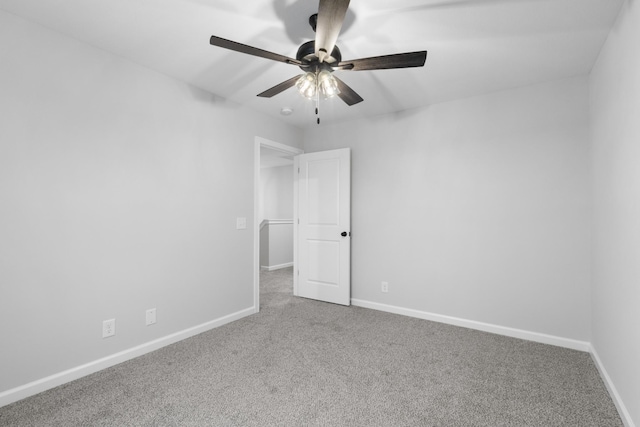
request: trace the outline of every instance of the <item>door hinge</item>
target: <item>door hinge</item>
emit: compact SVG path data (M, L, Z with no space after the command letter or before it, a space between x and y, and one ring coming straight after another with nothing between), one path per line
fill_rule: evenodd
M298 168L298 175L300 172L300 168Z

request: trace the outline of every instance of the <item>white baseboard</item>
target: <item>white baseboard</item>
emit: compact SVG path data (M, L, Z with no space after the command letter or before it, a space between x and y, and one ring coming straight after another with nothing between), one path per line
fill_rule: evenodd
M286 263L272 266L261 266L261 270L270 271L272 271L285 268L291 267L295 264L292 262L288 262L290 263Z
M26 384L0 393L0 407L4 406L25 398L88 375L115 365L151 352L166 346L248 316L257 312L254 306L223 317L171 334L126 350L108 356Z
M623 422L626 427L635 427L635 425L619 394L596 351L591 344L590 348L590 352L596 366L614 403Z
M367 308L438 322L497 334L531 341L563 347L588 352L590 349L590 343L586 342L534 332L491 324L427 312L395 306L362 300L355 299L351 299L351 305Z

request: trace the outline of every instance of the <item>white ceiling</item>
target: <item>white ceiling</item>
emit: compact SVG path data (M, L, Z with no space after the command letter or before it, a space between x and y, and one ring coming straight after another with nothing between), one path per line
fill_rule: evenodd
M624 0L352 0L338 44L344 60L395 53L428 50L425 68L351 72L343 71L336 74L366 100L349 108L338 98L320 102L323 123L347 119L374 116L505 89L589 73ZM318 10L316 0L0 0L1 9L121 56L140 64L300 127L315 126L314 105L291 89L270 99L255 97L259 93L301 72L297 67L222 49L209 45L209 36L215 35L295 58L298 45L315 37L307 18ZM279 115L281 107L291 107L295 112L287 117Z

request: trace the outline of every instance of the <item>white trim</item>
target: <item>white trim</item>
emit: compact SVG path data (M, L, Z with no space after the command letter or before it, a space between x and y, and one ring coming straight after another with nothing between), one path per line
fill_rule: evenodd
M304 150L288 145L284 144L270 140L257 136L256 135L255 139L258 144L273 150L279 151L287 154L291 154L296 155L304 153Z
M636 427L629 412L624 404L622 399L613 383L595 349L591 343L589 350L593 360L614 403L623 422L626 427Z
M300 163L299 156L294 156L293 177L294 186L293 190L294 198L293 214L294 222L293 232L294 238L294 247L293 254L294 260L293 295L298 297L298 278L299 272L296 267L299 265L298 256L298 243L299 221L299 208L298 203L299 177Z
M531 341L563 347L576 350L588 352L590 348L589 342L576 340L523 330L454 317L395 306L362 300L355 299L351 299L351 305L367 308L433 321L497 334Z
M177 342L237 320L255 313L255 308L251 307L193 327L171 334L111 355L20 386L0 393L0 407L4 406L25 398L50 389L126 361L143 355Z
M295 264L292 262L288 262L290 263L286 263L272 266L261 266L261 270L270 271L272 271L285 268L291 267Z
M293 219L266 219L262 222L266 225L286 225L293 224Z
M254 272L253 276L254 290L254 313L259 312L259 285L260 263L260 225L259 221L260 185L260 148L265 147L296 156L304 152L302 149L280 143L257 136L256 135L254 145L254 214L253 226L254 238L254 253L253 268ZM295 253L294 255L294 264L295 262Z

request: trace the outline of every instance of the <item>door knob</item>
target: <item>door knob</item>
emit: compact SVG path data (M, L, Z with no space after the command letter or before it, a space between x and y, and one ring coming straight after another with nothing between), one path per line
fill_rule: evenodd
M342 237L346 237L347 236L347 232L345 231L344 230L341 234Z

